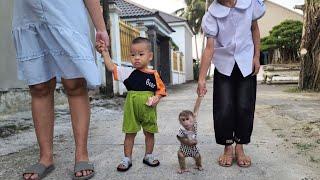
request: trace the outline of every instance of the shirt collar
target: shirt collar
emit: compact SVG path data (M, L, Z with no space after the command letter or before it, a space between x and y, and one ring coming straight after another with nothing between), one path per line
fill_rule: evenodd
M226 17L229 13L231 8L222 5L216 0L210 5L210 6L208 10L211 15L217 18L221 18ZM252 0L237 0L237 2L235 6L235 8L244 10L245 9L249 8L251 4Z

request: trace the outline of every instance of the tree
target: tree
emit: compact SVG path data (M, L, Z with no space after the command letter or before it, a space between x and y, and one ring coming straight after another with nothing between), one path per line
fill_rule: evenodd
M302 40L301 47L301 52L302 58L301 63L301 67L299 83L299 87L304 90L309 89L317 91L320 91L320 20L320 0L305 0L304 11L304 23Z
M197 35L201 30L201 26L202 18L204 15L206 11L209 4L213 2L213 0L185 0L187 7L185 8L180 9L175 12L178 16L186 18L191 27L195 33L195 40L197 36ZM195 41L196 53L197 59L199 59L197 41Z
M287 20L272 28L271 32L270 30L270 35L264 38L262 38L261 45L261 50L264 51L269 51L270 55L274 50L279 50L281 58L279 63L287 63L298 62L299 60L298 50L299 50L301 42L302 30L302 23L299 21L289 20Z

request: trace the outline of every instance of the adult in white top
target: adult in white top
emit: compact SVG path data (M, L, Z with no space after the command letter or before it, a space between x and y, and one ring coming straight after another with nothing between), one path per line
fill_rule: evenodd
M228 167L232 165L233 153L233 148L232 144L236 142L235 153L238 165L242 167L247 167L251 165L251 159L244 154L243 145L250 142L253 124L256 95L256 75L259 71L260 65L259 61L260 55L260 33L257 20L263 16L265 12L265 6L261 0L215 0L210 6L202 21L202 28L207 38L207 43L201 61L200 71L198 85L198 95L202 96L206 94L206 76L209 67L212 61L215 65L214 82L214 95L213 102L214 124L216 143L226 146L224 152L218 159L219 165Z
M254 43L253 45L251 26L253 21L255 21L264 15L265 7L259 0L238 0L233 9L220 4L216 1L213 2L209 8L208 11L203 18L202 27L206 36L215 38L215 52L212 59L219 72L225 75L230 76L236 61L240 69L243 76L246 77L252 73L252 60L254 53Z

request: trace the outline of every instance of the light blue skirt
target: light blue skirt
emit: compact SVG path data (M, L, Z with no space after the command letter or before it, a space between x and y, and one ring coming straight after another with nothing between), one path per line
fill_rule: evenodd
M66 79L85 78L89 88L94 88L102 83L101 82L97 66L95 62L94 51L91 41L89 24L85 6L83 0L15 0L13 22L13 37L16 49L16 56L18 67L18 75L19 79L23 80L29 85L33 85L45 82L55 77L59 82L62 78Z

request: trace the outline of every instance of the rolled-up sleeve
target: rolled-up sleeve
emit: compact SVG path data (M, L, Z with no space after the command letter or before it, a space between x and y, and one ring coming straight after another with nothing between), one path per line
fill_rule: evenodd
M265 13L266 9L264 3L263 4L262 0L252 0L253 10L253 15L252 19L253 21L256 20L260 19Z
M208 37L216 37L218 33L218 27L216 18L211 15L207 12L204 16L202 20L202 29L204 33L205 36Z

